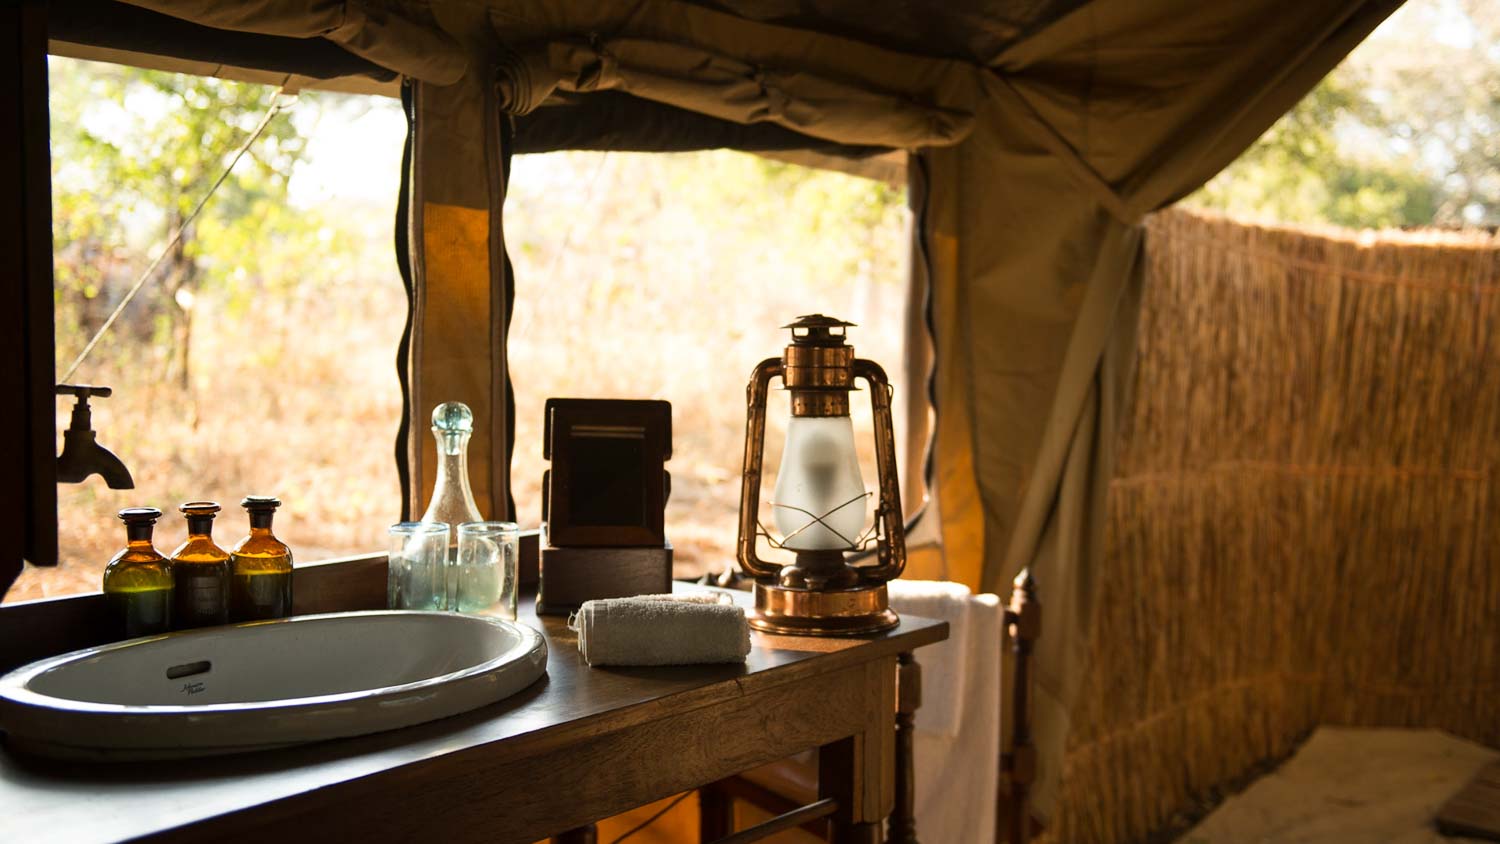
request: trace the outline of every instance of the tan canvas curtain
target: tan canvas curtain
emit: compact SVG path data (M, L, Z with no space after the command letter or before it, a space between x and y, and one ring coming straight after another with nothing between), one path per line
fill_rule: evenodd
M582 92L616 90L739 123L771 122L810 136L852 144L896 147L943 146L957 142L972 126L971 113L924 104L905 96L796 69L765 67L703 47L649 39L621 37L594 41L552 41L517 52L497 70L502 106L512 113L527 114L556 91Z
M507 140L493 85L494 45L482 8L465 2L434 6L435 17L468 50L467 71L455 84L414 83L411 100L412 129L407 191L410 314L400 362L406 399L403 428L405 500L410 518L420 517L434 489L437 467L435 441L429 431L432 410L441 402L462 401L474 412L474 434L469 449L470 483L481 515L489 519L513 519L509 490L509 454L513 407L508 381L506 340L512 297L501 215L507 183Z
M445 84L456 82L464 75L470 55L436 23L424 5L382 0L159 0L123 0L134 5L215 28L299 38L323 37L352 53L407 76L430 83Z
M850 37L757 21L680 0L650 0L623 4L504 0L491 6L491 26L506 50L497 69L497 81L506 109L521 115L541 106L554 92L618 91L741 124L771 122L814 138L849 144L905 148L954 144L968 131L981 89L981 70L970 63L892 50Z
M1213 4L1135 0L1095 0L1040 30L1001 54L973 132L961 145L922 153L931 191L924 229L934 303L938 421L935 488L943 518L944 554L916 574L945 575L989 591L1003 591L1021 567L1033 568L1048 612L1037 657L1036 736L1040 755L1036 807L1045 818L1055 798L1069 715L1084 668L1095 578L1102 556L1104 498L1112 465L1113 439L1132 349L1141 271L1140 216L1195 189L1240 153L1399 3L1352 1L1294 4L1265 1Z

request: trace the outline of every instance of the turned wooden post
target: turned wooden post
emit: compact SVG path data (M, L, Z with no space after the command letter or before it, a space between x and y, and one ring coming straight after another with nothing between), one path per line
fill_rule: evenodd
M895 786L895 806L889 820L887 844L918 844L914 812L915 804L915 775L913 742L915 713L921 703L921 668L910 651L898 655L896 731Z
M1008 839L1011 844L1027 844L1031 825L1028 808L1029 791L1035 776L1036 760L1030 732L1029 717L1030 678L1029 665L1034 643L1040 636L1043 609L1037 598L1035 580L1027 568L1015 578L1009 605L1005 613L1006 630L1012 641L1012 649L1015 660L1011 701L1013 728L1009 751L1002 755L1002 779L1008 779L1010 786L1009 802L1010 807Z

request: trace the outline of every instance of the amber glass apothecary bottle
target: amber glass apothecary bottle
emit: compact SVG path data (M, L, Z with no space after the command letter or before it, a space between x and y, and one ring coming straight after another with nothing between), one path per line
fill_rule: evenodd
M249 515L250 534L231 550L230 599L230 622L281 618L290 616L292 607L292 556L290 548L275 537L271 530L274 513L281 503L277 498L268 496L248 496L240 502Z
M189 537L172 553L170 562L174 585L172 628L179 630L227 623L230 573L230 556L212 541L211 534L214 518L221 508L216 502L198 501L182 504L179 509L186 515Z
M166 632L170 629L174 583L168 560L157 551L153 544L153 529L162 512L158 509L147 507L120 509L118 516L126 526L127 546L113 557L104 571L102 588L115 621L115 629L128 638Z

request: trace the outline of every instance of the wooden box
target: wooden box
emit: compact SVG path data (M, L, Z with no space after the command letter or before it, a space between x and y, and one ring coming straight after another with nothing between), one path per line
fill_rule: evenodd
M550 542L559 547L602 547L645 546L660 548L665 545L664 510L670 490L670 478L663 465L671 457L671 405L663 400L634 400L548 398L545 405L544 456L552 465L543 478L543 515Z
M556 615L569 613L588 600L666 593L672 591L672 548L669 542L659 546L591 547L559 547L545 543L540 550L540 582L537 600L537 613Z

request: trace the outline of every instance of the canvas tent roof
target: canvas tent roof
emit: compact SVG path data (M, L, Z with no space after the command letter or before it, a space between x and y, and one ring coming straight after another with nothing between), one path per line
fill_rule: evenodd
M1138 308L1142 216L1192 191L1238 155L1398 5L1400 0L1223 0L904 1L900 0L642 0L608 4L566 0L155 0L54 0L52 37L57 51L148 64L167 61L351 90L402 91L411 122L409 187L401 201L407 239L397 245L411 293L411 320L403 348L408 419L422 419L439 399L465 399L490 426L471 453L481 510L508 511L508 399L504 336L513 284L504 251L501 219L509 154L558 148L815 150L826 155L863 157L890 148L909 150L917 228L913 317L931 326L931 394L936 407L931 509L940 516L940 544L913 552L910 571L998 591L1022 566L1030 566L1047 594L1048 624L1037 655L1038 804L1044 815L1052 801L1072 701L1078 692L1101 552L1104 496ZM432 458L414 437L400 446L410 510L432 485Z
M300 72L322 79L354 74L391 79L398 64L384 61L380 52L363 49L360 42L341 43L331 24L348 16L346 10L387 9L391 19L409 19L430 28L435 21L426 2L258 2L225 4L147 0L133 4L116 0L70 0L55 5L53 15L67 20L60 40L138 50L143 55L201 56L205 61L220 62L231 43L246 66ZM843 0L839 2L711 0L694 4L752 21L852 39L908 54L965 61L980 65L994 65L1009 44L1084 3L1079 0L1016 2L981 2L977 1L913 3L906 0ZM403 31L371 22L372 39L400 38ZM304 42L277 47L272 39L280 37ZM191 29L196 22L215 28L213 34ZM297 53L300 67L285 65L289 55ZM283 58L280 67L268 67L279 52ZM617 12L628 11L632 4L614 4ZM301 26L268 22L304 20ZM514 5L496 1L496 8ZM419 75L414 67L401 71Z

